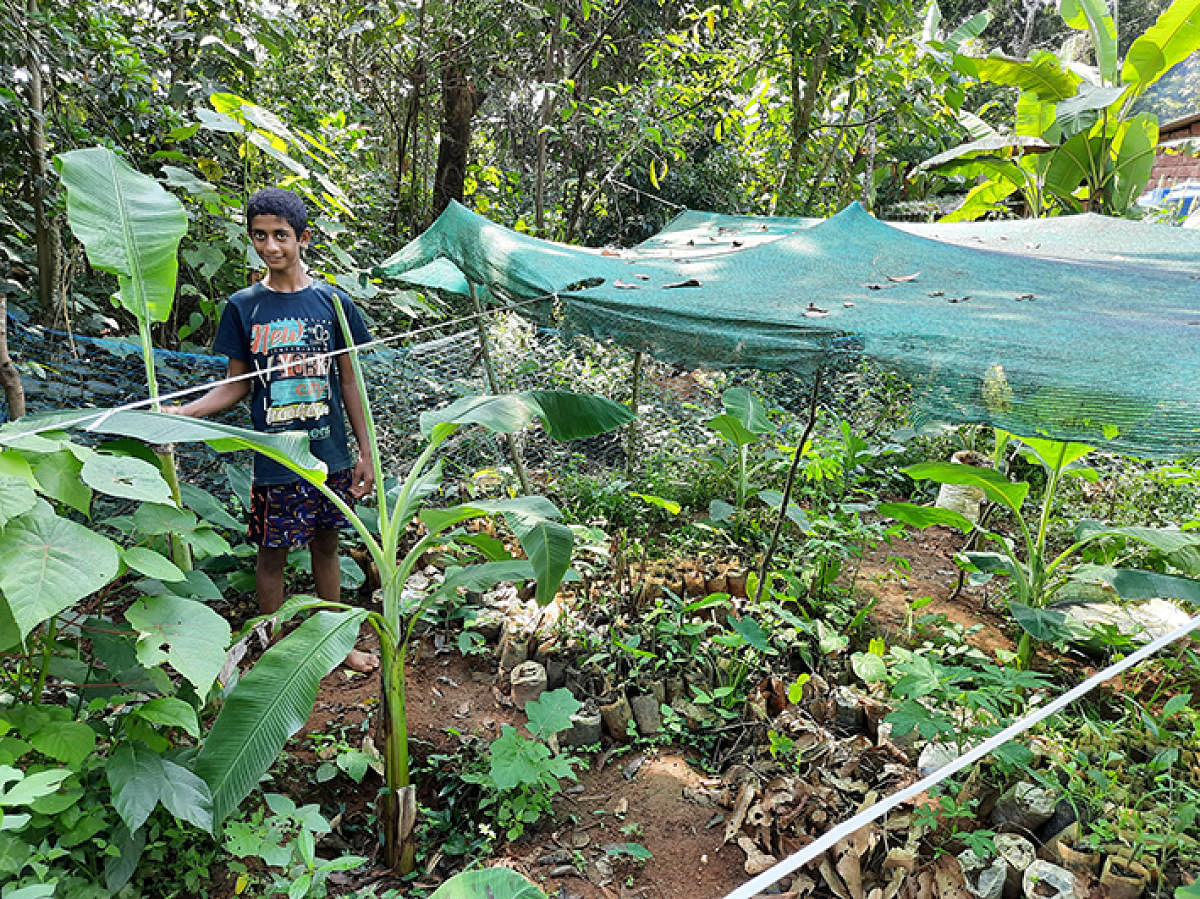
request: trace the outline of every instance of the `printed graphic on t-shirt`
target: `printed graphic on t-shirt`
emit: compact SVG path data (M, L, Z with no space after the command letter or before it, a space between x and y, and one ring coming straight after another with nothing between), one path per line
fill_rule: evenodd
M314 422L327 416L331 410L329 399L329 380L330 358L324 355L329 349L330 332L325 324L300 318L285 318L251 326L250 347L252 353L266 357L267 366L278 369L271 373L269 390L265 395L265 420L267 425L290 425L297 422Z

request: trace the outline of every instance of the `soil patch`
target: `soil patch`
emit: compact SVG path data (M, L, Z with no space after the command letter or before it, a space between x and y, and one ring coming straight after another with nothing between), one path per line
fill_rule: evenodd
M870 618L886 635L916 638L921 616L944 616L950 622L966 628L978 627L967 639L970 643L988 654L994 654L997 649L1014 651L1017 644L1006 634L1010 616L996 611L992 604L993 591L988 586L974 587L965 582L955 596L959 572L953 556L963 548L964 535L951 529L933 527L895 539L870 550L862 561L856 586L876 598L877 602ZM925 597L932 600L918 610L911 611L912 603Z

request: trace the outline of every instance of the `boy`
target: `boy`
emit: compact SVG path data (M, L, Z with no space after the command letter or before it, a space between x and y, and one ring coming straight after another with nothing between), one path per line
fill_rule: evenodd
M230 408L249 393L253 426L258 431L308 430L311 452L329 466L327 484L348 503L369 493L375 482L361 400L348 355L322 355L347 346L332 302L341 301L355 345L371 340L356 306L326 285L316 285L300 258L312 238L304 202L293 192L269 187L254 194L246 205L247 228L252 244L268 270L261 281L234 294L223 309L213 351L227 356L229 377L285 366L249 379L222 384L183 406L163 410L199 418ZM340 600L338 531L349 526L343 515L318 490L278 463L255 453L249 532L250 540L258 545L256 584L261 613L274 614L283 603L285 564L290 548L309 545L317 595L328 601ZM353 649L346 659L348 667L365 673L380 664L374 655ZM351 460L343 420L343 400L359 450L358 460Z

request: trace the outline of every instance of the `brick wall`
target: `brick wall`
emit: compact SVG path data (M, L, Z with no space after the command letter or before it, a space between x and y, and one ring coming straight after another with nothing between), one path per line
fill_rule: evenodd
M1187 181L1200 182L1200 156L1176 151L1171 153L1159 148L1148 184L1149 188L1177 184ZM1195 115L1163 126L1160 130L1160 142L1194 139L1200 149L1200 115Z

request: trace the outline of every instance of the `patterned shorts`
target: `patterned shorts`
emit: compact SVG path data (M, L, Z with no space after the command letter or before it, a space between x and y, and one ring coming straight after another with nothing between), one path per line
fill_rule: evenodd
M298 547L307 545L318 529L339 529L349 527L349 523L341 512L317 488L306 481L302 480L288 484L252 486L248 534L250 542L263 547ZM351 503L350 492L352 468L328 475L327 485L347 503Z

